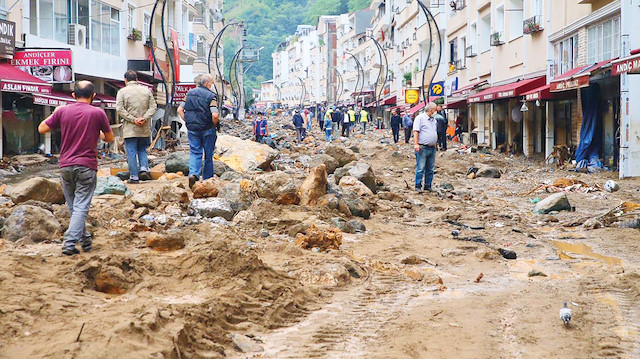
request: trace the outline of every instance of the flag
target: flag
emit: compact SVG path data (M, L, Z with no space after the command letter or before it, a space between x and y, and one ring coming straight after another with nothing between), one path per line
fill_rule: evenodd
M384 42L385 40L385 34L383 30L381 30L382 41Z

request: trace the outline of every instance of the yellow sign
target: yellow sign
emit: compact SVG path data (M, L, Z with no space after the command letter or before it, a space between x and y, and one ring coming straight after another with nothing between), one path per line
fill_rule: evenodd
M419 91L416 89L409 89L405 90L405 103L412 104L418 103L419 101Z

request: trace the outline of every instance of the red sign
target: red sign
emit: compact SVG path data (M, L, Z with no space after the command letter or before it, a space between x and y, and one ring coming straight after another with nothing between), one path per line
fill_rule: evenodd
M51 93L51 85L41 84L17 83L11 82L4 82L0 81L0 91L8 92L29 93Z
M180 81L180 50L179 45L178 36L177 32L173 29L170 30L172 40L173 48L174 61L175 71L175 81L178 82Z
M190 84L187 83L183 84L176 84L175 86L174 99L174 103L176 104L185 101L187 93L192 89L196 88L196 84Z
M64 98L48 95L35 95L34 93L33 99L33 103L37 105L49 106L54 107L66 105L71 104L76 102L75 98L70 98L64 97Z
M531 94L527 94L525 97L527 101L532 101L539 100L540 98L540 91L532 93Z
M590 73L579 77L567 79L566 80L556 81L550 83L550 92L557 92L577 89L589 86Z
M629 57L613 62L611 72L612 76L617 76L624 73L640 73L640 54L638 54L633 56Z
M73 82L72 57L72 52L69 50L26 50L22 51L16 51L13 57L10 61L10 64L44 81L52 83L68 83Z

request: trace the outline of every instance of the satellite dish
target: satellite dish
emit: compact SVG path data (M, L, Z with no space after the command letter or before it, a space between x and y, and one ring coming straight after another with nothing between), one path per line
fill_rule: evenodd
M220 22L224 20L224 17L221 11L217 10L213 13L213 18L216 23Z

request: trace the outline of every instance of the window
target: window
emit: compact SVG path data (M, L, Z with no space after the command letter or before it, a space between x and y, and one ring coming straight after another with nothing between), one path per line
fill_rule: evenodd
M39 31L40 37L48 39L54 39L54 23L52 15L54 14L53 7L53 0L39 0L39 12L38 16L40 23Z
M531 0L531 12L530 17L539 16L540 18L540 22L542 23L543 12L544 4L544 0Z
M127 28L130 34L132 29L136 28L136 21L135 6L131 4L128 4L127 9L128 7L127 16Z
M505 24L505 17L504 6L501 6L496 9L496 22L494 28L496 33L497 32L504 32Z
M0 0L0 19L6 19L6 4L5 0Z
M90 47L92 50L119 56L120 51L119 20L119 11L99 2L92 0L90 9L91 13L90 35Z
M460 42L460 47L459 54L463 55L461 57L460 55L461 66L462 68L466 68L466 56L464 56L467 44L467 42L466 37L461 37Z
M508 37L509 41L513 40L523 35L524 10L523 7L523 0L510 0L508 12L509 16L509 35Z
M587 62L591 64L615 58L620 56L620 18L617 17L592 26L587 31Z
M143 30L142 28L143 36L143 40L145 41L151 37L149 31L149 29L151 18L150 14L146 13L144 13L143 24Z
M479 34L479 49L480 53L482 53L489 50L490 48L491 33L490 32L491 16L488 14L480 20L478 28Z
M454 64L455 64L458 58L457 51L458 43L457 39L458 38L454 39L449 43L450 45L450 59L449 63Z
M578 47L578 36L575 35L564 40L557 42L554 46L554 76L558 76L572 69L577 65Z
M477 31L477 25L476 23L472 23L470 27L470 32L469 36L470 38L469 45L473 47L473 52L474 52L478 51L477 44L477 36L478 38Z

